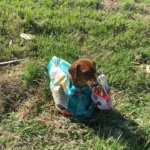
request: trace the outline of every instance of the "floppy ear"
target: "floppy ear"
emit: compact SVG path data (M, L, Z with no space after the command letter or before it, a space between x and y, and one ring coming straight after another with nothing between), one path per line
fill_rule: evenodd
M73 80L75 81L76 80L79 68L79 65L77 64L73 64L68 68L70 69L68 69L70 74L71 74Z
M94 66L96 67L96 63L93 61Z

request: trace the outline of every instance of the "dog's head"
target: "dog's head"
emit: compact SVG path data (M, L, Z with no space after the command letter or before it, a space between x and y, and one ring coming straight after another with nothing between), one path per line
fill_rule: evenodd
M85 58L81 58L77 60L69 67L69 76L71 80L77 87L81 88L85 86L86 85L90 85L88 86L92 87L97 85L96 74L96 67L95 62L92 61L92 60Z

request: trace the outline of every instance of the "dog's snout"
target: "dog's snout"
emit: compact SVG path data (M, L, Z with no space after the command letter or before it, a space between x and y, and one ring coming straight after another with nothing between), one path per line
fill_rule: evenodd
M97 80L96 82L95 80L92 85L94 87L96 87L98 84Z

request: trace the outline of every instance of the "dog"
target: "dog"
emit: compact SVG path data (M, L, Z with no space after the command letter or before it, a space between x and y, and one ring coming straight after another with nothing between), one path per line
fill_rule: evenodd
M91 116L93 111L94 105L93 101L91 97L92 89L95 88L96 90L100 90L96 77L96 66L95 62L90 59L86 58L81 58L70 64L64 60L55 56L53 56L50 61L48 65L48 71L50 78L50 87L55 104L56 107L62 114L67 115L71 115L79 117L89 117Z
M69 77L72 83L78 87L78 88L82 88L87 85L92 88L92 87L96 87L98 84L96 77L96 66L95 62L87 58L81 58L77 60L69 67Z

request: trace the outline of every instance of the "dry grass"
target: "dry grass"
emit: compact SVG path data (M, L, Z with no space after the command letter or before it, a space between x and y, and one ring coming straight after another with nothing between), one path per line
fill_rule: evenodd
M103 8L103 9L108 11L109 10L118 10L119 8L119 4L118 0L103 0L101 4L102 4Z
M22 66L20 65L16 65L18 66L13 66L1 67L0 74L1 72L0 85L0 101L1 113L0 115L2 115L2 113L5 113L10 110L15 110L19 104L21 100L23 100L26 95L24 92L25 88L24 89L23 84L19 78L19 76L22 70ZM19 100L16 99L20 98L19 99Z

